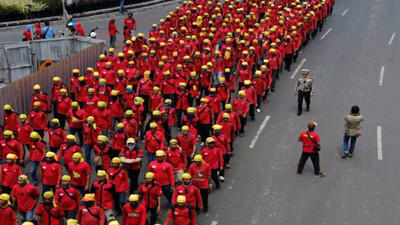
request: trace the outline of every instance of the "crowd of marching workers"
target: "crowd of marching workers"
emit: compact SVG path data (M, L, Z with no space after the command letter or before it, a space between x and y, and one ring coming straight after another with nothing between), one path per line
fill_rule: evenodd
M275 87L284 66L288 72L300 53L321 29L327 16L332 13L334 0L311 0L307 1L275 0L228 0L224 2L200 0L185 2L158 24L153 24L147 38L143 33L128 38L122 51L117 53L114 48L109 48L106 54L101 54L95 66L82 71L74 69L68 82L55 75L51 88L42 87L38 84L34 85L30 107L31 111L24 114L14 111L11 105L5 105L2 137L0 143L1 171L0 220L8 224L17 224L16 211L21 222L58 225L68 220L73 224L87 225L120 224L115 218L122 213L122 225L155 224L161 210L162 194L171 206L165 224L185 225L196 224L197 211L208 211L208 193L220 188L234 151L233 142L244 135L247 120L253 120ZM139 184L139 174L142 169L146 170L144 183ZM123 23L129 28L132 19L126 18ZM45 93L42 89L50 89L50 94ZM146 154L148 162L142 162ZM92 166L97 173L92 173Z

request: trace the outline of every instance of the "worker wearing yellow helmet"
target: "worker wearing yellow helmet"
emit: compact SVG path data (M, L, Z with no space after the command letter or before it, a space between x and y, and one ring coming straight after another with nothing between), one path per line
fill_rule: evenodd
M171 164L165 161L166 156L166 152L160 149L155 152L156 160L151 162L150 161L148 168L148 172L150 172L154 173L155 181L159 183L162 188L164 196L165 196L170 203L172 203L172 196L174 191L175 185L175 181L174 172L173 168ZM167 158L169 157L168 155Z
M171 222L174 224L179 224L178 220L179 221L189 221L190 224L196 224L196 218L195 213L193 209L188 203L186 198L185 195L178 195L176 198L176 203L171 209L168 213L168 215L165 224L170 224ZM182 212L187 212L185 211L189 211L189 213L184 213Z
M33 87L33 91L34 91L31 98L31 106L30 104L31 110L34 110L35 106L34 103L36 102L40 102L40 104L39 109L44 112L48 112L50 109L50 101L49 97L47 93L43 92L41 87L39 84L35 84Z
M14 110L11 105L7 104L3 106L4 111L3 118L4 116L3 130L10 130L14 132L17 131L17 127L18 123L19 120L18 115Z
M161 211L162 195L162 190L161 186L157 183L155 181L155 174L152 172L147 172L145 175L145 180L140 186L138 190L139 194L142 196L148 196L148 198L143 198L142 205L145 207L150 209L150 224L155 224L157 220L158 215Z
M231 109L236 112L239 118L240 122L239 136L244 136L244 128L246 124L247 120L247 116L249 109L249 103L246 98L246 93L243 89L238 92L238 96L234 99L233 104L234 107Z
M215 183L217 188L220 188L220 181L218 176L219 170L220 172L223 168L224 163L222 151L219 147L215 146L216 140L212 137L208 137L206 140L206 147L203 148L200 152L200 154L205 158L203 158L205 162L206 162L210 165L211 169L211 177ZM209 157L211 156L216 156L214 157Z
M147 223L146 218L147 220L147 212L146 214L147 209L141 204L139 202L140 199L138 194L131 194L128 199L130 201L125 205L124 205L122 214L127 216L123 216L123 224L145 224Z

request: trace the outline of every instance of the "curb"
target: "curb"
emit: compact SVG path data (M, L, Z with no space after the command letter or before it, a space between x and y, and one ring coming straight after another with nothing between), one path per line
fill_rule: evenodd
M0 23L0 28L5 28L9 27L25 25L40 22L51 21L55 21L62 20L62 16L53 16L51 17L46 17L29 20L25 20L15 21ZM110 13L119 11L119 7L114 7L112 8L104 9L92 11L81 13L70 15L73 18L79 18L97 15ZM124 9L129 10L133 9L142 8L158 4L168 2L174 0L152 0L154 1L149 1L147 2L130 5L125 6Z

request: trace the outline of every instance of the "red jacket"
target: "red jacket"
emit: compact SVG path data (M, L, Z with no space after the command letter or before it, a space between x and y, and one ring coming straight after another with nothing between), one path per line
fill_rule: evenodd
M57 147L59 148L62 144L66 142L66 136L65 131L61 128L57 128L54 130L53 128L49 128L48 133L49 131L49 146L52 147Z
M128 135L130 137L136 138L138 129L138 122L133 118L125 118L121 121L124 125L124 130Z
M77 152L81 153L81 150L79 146L77 145L76 144L68 147L67 144L64 144L60 146L60 149L57 156L57 161L59 162L62 156L64 159L64 165L68 165L72 160L72 155Z
M104 147L106 148L101 148L97 145L94 145L93 149L97 157L98 156L102 156L103 165L102 165L101 169L106 170L111 166L110 148L107 146Z
M138 205L138 207L134 209L133 210L129 203L128 203L123 206L122 215L123 225L145 225L146 223L147 215L147 211L145 207L142 204Z
M17 127L19 123L19 118L17 113L13 112L9 114L5 113L3 114L4 120L2 125L4 129L4 130L8 130L13 131L13 132L17 130Z
M160 86L160 92L165 95L168 94L175 94L176 90L176 85L177 87L176 81L173 79L171 78L167 80L166 79L162 80Z
M249 109L249 103L247 99L241 99L235 98L233 104L232 109L237 112L238 116L241 117L246 117Z
M194 209L190 209L187 207L185 207L182 209L178 207L174 207L174 209L171 209L168 214L165 224L165 225L169 225L172 220L172 222L173 225L196 225L196 220L195 213ZM189 210L191 210L190 214L189 211Z
M11 141L1 140L0 143L0 148L1 158L2 160L6 160L6 158L7 154L11 153L17 155L18 159L21 159L23 155L23 153L21 143L14 139L9 140Z
M57 99L57 113L61 114L62 115L67 115L71 107L72 100L68 97L62 98L64 97L60 96Z
M97 126L98 127L102 130L112 129L111 128L112 124L112 120L110 110L106 109L100 110L96 108L96 109L93 110L92 115L95 119L95 122Z
M194 206L199 206L199 208L203 208L203 204L201 196L199 187L198 187L195 185L184 186L183 184L178 186L177 186L175 190L173 195L172 202L174 204L176 204L177 198L179 195L183 195L186 197L186 201L189 205Z
M42 184L47 185L58 185L60 184L61 176L61 168L60 164L56 162L50 163L45 162L41 162L40 164L41 174L41 178Z
M189 92L185 91L182 92L178 90L176 92L176 107L175 107L177 110L186 111L189 106Z
M117 193L126 192L128 191L129 185L128 175L126 171L122 168L121 167L117 168L110 167L107 171L108 176L110 180L114 185L115 183L115 188Z
M22 144L29 144L30 140L30 134L33 130L33 128L28 124L23 125L19 124L17 125L16 136L18 141Z
M158 205L158 197L161 196L162 196L162 191L161 187L158 183L154 182L152 185L148 185L145 183L140 184L138 191L142 197L143 201L142 200L142 205L147 208L156 208Z
M94 126L90 126L87 124L85 124L83 129L83 133L85 136L85 145L90 145L92 146L96 144L97 143L97 139L101 132L100 128Z
M109 69L105 69L103 70L102 70L100 74L102 78L106 79L106 83L107 85L111 85L113 84L116 77L116 75L115 71L110 69L108 70Z
M115 118L123 117L124 113L124 104L121 99L114 100L110 99L108 105L109 103L109 107L110 111L112 117Z
M150 153L154 153L158 150L163 150L165 147L164 142L165 144L164 138L165 138L162 132L158 131L154 132L154 133L151 131L147 131L145 135L145 142L144 146L147 152Z
M39 162L42 161L45 154L45 144L43 141L39 141L37 142L30 142L29 147L29 161Z
M231 151L230 146L230 142L227 136L221 133L220 135L216 136L217 135L212 135L212 137L215 141L215 146L220 148L222 152L223 155L230 154Z
M250 105L256 104L255 105L257 106L258 105L257 102L257 97L256 90L252 87L254 86L249 86L247 89L245 86L241 88L243 89L241 90L244 90L246 94L245 98L247 99Z
M168 147L166 153L166 161L172 164L174 172L175 171L182 170L186 168L187 162L185 152L179 147L175 149L170 149L172 148Z
M6 163L1 166L0 183L3 186L11 188L15 185L17 184L18 177L21 175L22 175L22 170L20 166L14 163L15 164L10 165L7 163Z
M197 106L196 116L199 118L199 122L202 124L209 124L213 123L214 115L213 116L213 111L211 107L207 105L208 106L203 107L201 106Z
M40 203L37 208L35 214L41 217L41 221L43 225L45 224L58 225L62 225L62 219L64 215L64 210L61 205L58 205L57 203L57 207L54 207L52 204L48 206L49 205L45 205L42 203Z
M149 79L145 81L143 77L142 80L141 78L138 84L137 91L137 93L140 95L151 95L153 90L154 84L150 79Z
M78 223L78 224L83 225L101 225L105 224L105 219L104 210L99 206L95 205L91 207L87 208L87 207L83 205L79 208L77 217Z
M43 93L37 94L36 93L32 94L32 95L30 107L31 111L33 108L33 103L37 101L41 103L40 108L40 110L45 111L49 110L50 108L50 101L47 93L41 92Z
M207 105L211 107L214 114L217 113L221 112L222 108L221 107L221 99L216 95L214 96L208 96L204 97L209 100L208 101Z
M114 199L115 185L111 182L108 179L105 183L101 183L98 180L94 181L92 186L92 190L95 194L95 202L101 206L106 210L115 208L114 207Z
M159 183L162 186L170 185L173 187L175 186L175 182L173 168L171 164L167 162L163 161L165 162L151 161L148 167L148 172L153 172L155 177L155 181Z
M127 159L132 159L143 158L143 151L141 148L133 149L135 150L130 150L125 148L125 149L121 151L120 155L121 157L125 157ZM129 164L125 163L124 166L126 169L131 170L137 170L141 168L141 164L139 163Z
M315 144L313 142L319 143L320 141L319 135L315 132L312 131L308 132L309 134L309 136L308 136L307 131L304 131L299 135L298 140L302 142L303 146L302 151L308 153L318 153L312 149ZM312 140L309 139L311 138Z
M188 173L192 176L192 180L193 184L194 184L201 189L208 189L209 187L209 180L211 176L211 168L209 164L205 162L204 161L201 165L197 165L197 163L192 163L189 168L188 171Z
M68 122L70 127L73 128L83 128L83 126L86 121L87 115L85 111L80 109L76 110L70 109L68 115ZM76 120L74 123L73 118L77 119Z
M96 96L93 96L92 98L89 96L85 96L83 99L83 103L84 107L83 108L86 112L88 116L92 115L92 111L96 108L97 108L97 104L99 100L100 99Z
M42 111L37 112L33 111L32 110L29 114L27 122L27 124L32 124L32 128L35 130L44 130L47 128L47 124L48 122L46 113L45 113Z
M55 202L62 205L63 209L66 210L77 210L80 203L80 194L78 190L72 187L65 188L61 186L62 187L57 188L55 194Z
M129 135L123 131L122 132L118 132L118 131L114 133L112 140L112 146L113 150L117 150L120 151L126 148L126 142L129 137Z
M161 105L162 107L163 101L164 101L162 96L159 94L156 95L152 94L151 95L149 99L149 103L150 111L153 111L157 109L160 109Z
M222 152L220 148L216 147L210 149L206 147L202 149L200 153L202 156L204 161L208 163L210 165L211 169L222 169L223 167L223 161Z

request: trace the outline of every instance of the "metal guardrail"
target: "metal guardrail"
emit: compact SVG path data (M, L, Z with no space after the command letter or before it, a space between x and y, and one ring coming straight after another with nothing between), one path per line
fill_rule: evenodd
M75 67L82 71L86 71L86 67L95 65L99 55L104 52L105 41L98 40L98 43L92 45L83 50L71 55L49 67L22 78L10 84L0 87L0 103L1 109L4 104L9 104L19 113L29 113L30 109L30 101L33 91L33 85L40 84L43 91L49 93L49 96L53 76L60 76L62 80L68 87L71 72ZM0 110L0 119L3 115L3 110Z

